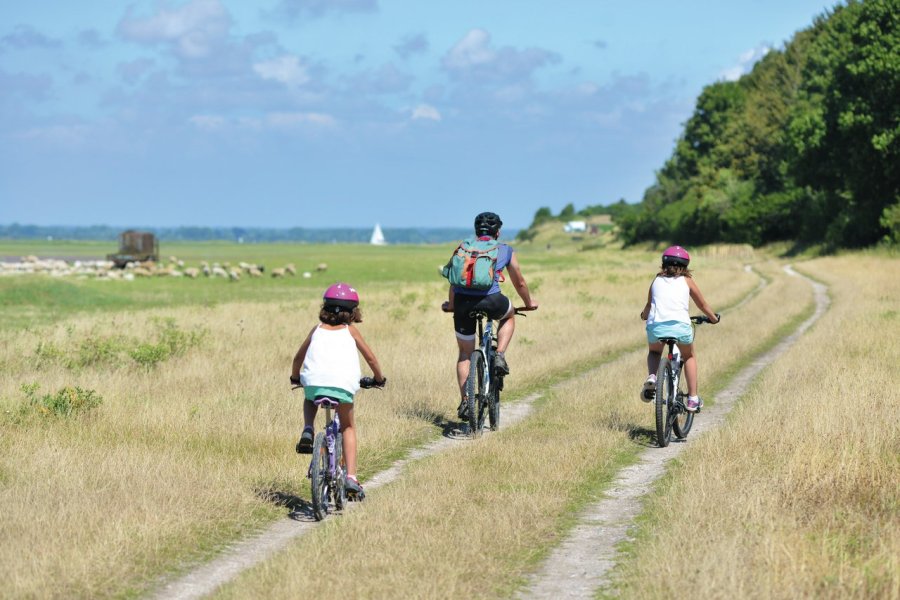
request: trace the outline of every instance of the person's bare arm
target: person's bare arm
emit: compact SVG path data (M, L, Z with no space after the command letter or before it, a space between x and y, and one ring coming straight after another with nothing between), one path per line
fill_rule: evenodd
M699 289L699 288L692 278L686 278L687 283L690 291L690 296L697 306L710 320L713 324L718 323L718 317L712 308L705 299Z
M448 295L448 300L442 304L442 310L446 312L452 312L454 308L455 292L454 288L450 285Z
M646 321L648 319L651 308L652 300L652 283L651 285L651 289L648 289L648 294L647 301L644 308L641 312L641 319Z
M296 353L292 363L291 378L298 378L300 371L311 341L311 338L316 328L314 326Z
M522 300L526 308L538 308L538 302L531 297L529 289L525 280L522 274L516 254L513 253L507 268L511 283Z
M356 343L358 351L360 352L373 372L374 379L379 382L384 381L385 379L377 359L374 353L365 342L360 332L355 326L351 324L349 330Z

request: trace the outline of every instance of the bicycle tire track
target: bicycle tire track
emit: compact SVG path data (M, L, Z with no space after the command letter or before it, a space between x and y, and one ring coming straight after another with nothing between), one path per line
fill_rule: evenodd
M617 546L631 537L629 532L641 510L643 498L651 491L654 484L663 474L668 463L687 446L682 443L674 443L665 448L650 448L641 453L638 462L622 469L607 491L604 499L587 507L579 517L577 524L566 538L554 549L538 571L530 577L526 588L517 594L519 599L594 598L596 591L610 583L608 576L618 557ZM741 370L717 396L715 406L703 410L704 418L694 422L692 433L700 435L721 425L730 410L764 368L772 363L792 346L827 310L831 303L825 286L796 272L789 265L782 268L789 275L806 279L814 289L815 312L792 332Z
M207 596L245 570L263 562L296 539L313 531L320 523L315 521L310 514L301 519L295 518L281 519L244 539L231 543L214 558L208 562L198 565L179 576L162 578L145 596L154 600L193 600ZM409 463L459 447L460 438L442 437L410 450L405 457L399 459L386 469L377 473L366 481L365 490L370 491L395 481ZM526 419L533 412L535 402L546 394L563 386L572 381L585 377L620 357L619 352L593 366L553 384L541 391L533 393L513 403L503 404L502 427L510 427ZM758 286L749 292L735 307L739 307L759 293L768 284L762 277ZM352 510L355 505L350 503L345 510ZM752 267L748 265L744 268L752 271ZM631 351L624 348L623 353Z

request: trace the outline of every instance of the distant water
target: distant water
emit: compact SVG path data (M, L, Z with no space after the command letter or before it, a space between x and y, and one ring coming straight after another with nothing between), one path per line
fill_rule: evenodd
M310 243L369 243L374 228L283 228L205 227L190 226L176 227L115 227L103 225L93 226L44 226L12 224L0 226L0 239L21 240L67 240L116 241L120 233L128 228L155 233L160 241L225 241L241 243L303 242ZM456 241L472 234L472 230L467 228L426 227L412 228L394 228L383 225L382 230L388 244L424 244ZM508 240L513 239L518 230L503 230L503 237Z

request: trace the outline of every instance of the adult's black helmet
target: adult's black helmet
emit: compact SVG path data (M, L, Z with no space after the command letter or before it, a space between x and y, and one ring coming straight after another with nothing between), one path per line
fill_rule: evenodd
M476 216L474 224L475 233L479 236L487 236L496 237L503 223L497 214L490 212L483 212Z

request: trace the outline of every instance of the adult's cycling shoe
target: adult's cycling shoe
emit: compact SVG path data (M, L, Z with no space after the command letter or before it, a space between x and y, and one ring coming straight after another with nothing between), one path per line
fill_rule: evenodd
M508 375L510 371L504 355L500 353L496 353L494 357L494 373L501 375Z

